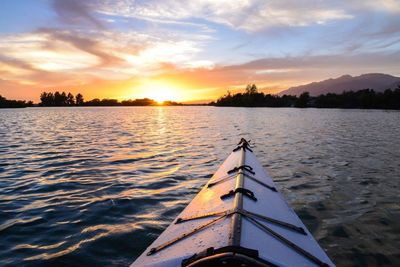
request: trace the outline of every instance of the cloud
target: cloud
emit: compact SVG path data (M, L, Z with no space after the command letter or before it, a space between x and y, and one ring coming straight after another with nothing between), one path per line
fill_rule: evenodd
M317 56L292 57L276 58L265 58L256 60L241 64L223 67L224 69L233 70L239 69L248 71L264 69L319 69L321 68L344 69L357 67L362 68L369 67L376 68L383 64L387 67L397 67L400 59L400 52L397 52L391 53L365 53L352 55L344 54L323 55Z
M0 42L0 71L2 78L17 81L33 84L54 85L57 77L61 83L79 84L86 83L97 78L112 80L125 80L137 76L142 77L156 75L165 70L167 65L178 65L182 68L196 68L200 66L212 67L213 62L205 60L197 60L193 57L202 50L199 44L205 40L202 36L197 40L187 40L186 36L175 35L168 33L153 35L133 31L120 33L121 32L99 31L91 32L79 30L48 28L42 28L30 33L4 35Z
M174 69L170 66L169 71L159 75L155 78L170 80L178 80L197 89L206 88L214 88L213 92L209 94L215 98L222 94L220 88L229 89L241 88L249 83L256 83L260 88L264 88L268 93L276 93L295 85L336 77L346 74L357 75L365 73L378 72L384 72L396 75L400 75L398 68L398 63L400 59L400 52L392 53L364 53L352 55L342 54L314 56L300 57L265 58L234 65L221 66L210 69L200 68L192 70L182 69ZM384 71L381 66L385 66Z
M365 8L365 9L382 11L392 13L399 13L400 11L400 2L397 0L366 0L364 1L350 1L354 4L359 5L360 8Z
M79 50L95 56L99 58L102 63L98 67L114 65L124 61L120 58L111 54L111 51L101 47L102 45L99 41L93 38L84 37L77 33L65 30L54 29L50 28L42 28L37 31L38 34L42 34L46 36L46 43L44 46L50 50L53 49L57 49L54 44L54 42L59 41L64 42L69 44Z
M70 0L52 0L52 4L54 9L62 22L69 24L83 25L85 24L90 26L94 26L99 29L103 29L105 27L101 21L91 14L90 10L91 10L90 6L87 3L90 1Z
M277 26L283 26L300 27L315 24L322 24L337 20L350 19L354 16L347 12L344 5L342 7L323 2L307 1L302 0L296 1L253 1L243 0L239 1L221 0L217 1L213 0L179 1L174 0L154 1L143 2L127 1L114 5L114 1L108 2L100 7L99 11L111 14L135 17L145 19L149 19L181 21L187 20L193 18L199 18L208 21L225 25L235 29L240 29L251 32L258 31Z
M299 27L328 24L332 22L351 20L364 16L369 17L371 13L381 13L397 15L400 11L400 1L394 0L349 0L327 1L299 0L239 0L235 1L227 0L194 0L190 1L178 0L165 0L161 1L155 0L140 1L130 0L121 1L107 0L96 3L97 12L117 16L132 17L159 23L170 23L203 26L206 30L214 27L205 22L210 22L225 25L235 30L243 30L247 32L258 32L267 30L272 28ZM194 18L197 23L192 23Z
M38 69L33 67L30 63L25 61L13 58L11 58L5 55L0 55L0 63L16 68L23 69L27 71L38 71Z
M36 70L57 71L67 71L73 69L80 69L98 64L98 59L93 55L84 52L67 43L58 41L50 36L40 33L29 33L27 34L23 34L4 36L3 37L0 42L0 54L12 60L28 64ZM45 49L50 43L53 49Z

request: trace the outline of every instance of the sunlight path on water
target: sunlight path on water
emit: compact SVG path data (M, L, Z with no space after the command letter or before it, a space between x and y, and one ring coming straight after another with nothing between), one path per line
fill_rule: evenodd
M97 266L127 266L156 238L204 185L242 136L255 143L254 151L276 182L278 187L322 246L339 266L390 265L395 266L400 260L398 219L400 215L399 203L400 149L400 112L380 111L248 108L182 107L131 107L96 108L33 108L17 110L0 110L0 266L74 266L78 265Z

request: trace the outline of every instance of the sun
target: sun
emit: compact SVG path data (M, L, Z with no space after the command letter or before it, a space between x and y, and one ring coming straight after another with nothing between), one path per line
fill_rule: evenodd
M176 97L170 88L164 87L157 87L159 88L150 89L146 97L154 100L159 104L163 104L165 101L172 100L176 99Z
M179 89L173 84L169 82L165 81L151 80L149 80L144 82L140 88L141 94L139 94L143 97L148 98L155 100L158 104L162 104L166 101L178 101L180 100L180 96Z

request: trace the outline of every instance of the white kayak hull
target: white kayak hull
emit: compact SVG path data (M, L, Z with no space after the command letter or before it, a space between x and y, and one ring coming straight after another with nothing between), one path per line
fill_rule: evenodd
M232 152L204 187L174 221L136 260L130 267L161 266L165 267L174 266L216 266L220 263L224 266L248 266L334 266L330 259L318 244L292 209L286 202L280 193L276 191L274 183L255 156L243 138L236 150Z

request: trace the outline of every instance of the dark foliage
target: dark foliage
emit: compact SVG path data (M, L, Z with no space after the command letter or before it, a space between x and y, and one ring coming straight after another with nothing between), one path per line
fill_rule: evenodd
M87 106L119 106L122 104L117 101L119 100L114 99L103 99L101 100L97 98L94 99L89 101L84 102L84 105Z
M310 96L308 92L305 92L301 94L296 100L294 104L295 107L304 108L308 106L310 101Z
M53 93L49 92L51 93L43 92L40 96L41 103L39 104L42 106L55 106L54 97Z
M103 99L101 100L96 98L90 101L85 102L84 105L87 106L145 106L158 105L156 104L158 103L151 99L145 98L141 99L129 100L124 100L120 102L118 100L114 99Z
M24 108L26 107L33 106L33 105L32 101L27 101L29 102L17 100L8 100L0 95L0 108Z
M255 107L289 107L293 106L297 98L294 96L289 96L285 95L281 97L274 95L269 94L265 94L261 92L258 92L256 85L252 84L247 86L244 93L231 94L228 90L227 94L221 97L215 102L210 103L211 105L222 106L232 106Z
M96 98L90 101L85 102L84 105L87 106L152 106L157 105L159 104L155 101L151 99L147 98L131 100L124 100L120 102L118 100L114 99L103 99L101 100ZM161 105L166 106L173 106L180 105L182 104L172 101L166 101Z
M77 106L81 106L84 105L84 99L82 94L78 93L75 98L75 103Z
M66 101L66 103L68 106L72 106L75 105L75 100L74 96L70 93L68 93Z
M49 93L45 92L43 92L40 96L40 106L71 106L78 105L78 103L83 103L83 102L79 102L78 99L79 95L81 96L83 95L78 94L75 99L75 97L70 93L66 94L65 92L61 92L56 91L54 94L50 92ZM83 97L82 100L83 101Z
M253 84L247 86L244 93L231 94L228 90L227 94L221 97L215 102L211 102L210 105L221 106L263 107L298 107L303 108L307 107L328 108L348 108L371 109L400 109L400 86L394 90L388 89L381 93L368 89L360 90L355 92L351 91L340 94L334 94L330 93L321 95L316 97L311 97L308 92L302 93L299 97L286 95L280 96L262 93L258 92L257 87Z
M370 89L360 90L355 92L351 91L340 94L329 94L321 95L315 98L315 107L322 108L348 108L371 109L400 109L400 87L394 90L388 89L381 93Z
M124 100L120 102L116 99L100 99L96 98L89 101L84 101L83 95L79 93L74 97L71 93L66 94L65 92L60 92L56 91L54 94L50 92L43 92L40 96L41 101L40 106L147 106L158 105L156 101L147 98L131 100ZM162 104L168 106L179 105L183 105L176 102L170 101L166 101Z
M155 105L157 104L154 100L146 98L142 98L144 99L127 100L122 101L121 104L124 106L144 106Z
M181 106L184 104L180 103L173 101L165 101L161 104L164 106Z

